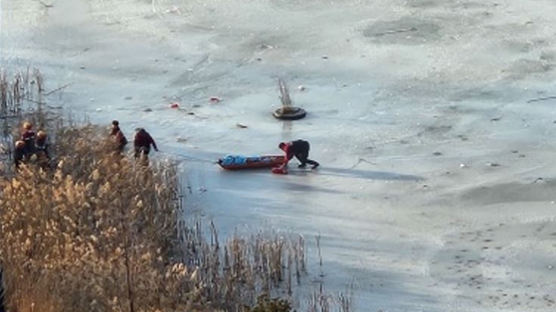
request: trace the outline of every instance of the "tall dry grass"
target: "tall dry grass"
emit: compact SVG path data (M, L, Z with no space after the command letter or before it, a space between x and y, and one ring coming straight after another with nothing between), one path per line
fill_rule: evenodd
M11 74L4 70L0 70L0 175L6 175L13 174L13 166L6 165L11 161L13 150L13 143L19 136L21 130L19 126L25 121L29 121L34 125L36 131L56 128L60 128L62 120L58 114L51 114L46 108L43 76L39 70L28 67L24 70Z
M26 70L17 72L13 75L4 70L0 70L0 117L2 120L2 136L10 135L10 130L14 120L17 122L24 118L33 117L37 117L35 121L39 124L43 124L46 122L40 119L46 117L44 113L44 78L39 70L28 67Z
M301 284L303 278L306 274L305 249L304 239L300 236L261 232L249 235L234 235L229 238L224 245L220 246L218 237L214 224L210 225L211 232L208 236L203 234L203 226L198 222L193 226L180 226L179 234L184 262L190 265L195 265L199 267L198 277L201 283L206 286L202 290L203 297L211 298L213 304L228 311L243 311L246 306L252 306L261 295L273 295L290 299L296 286Z
M292 294L292 283L299 283L306 267L303 238L293 240L278 235L268 236L261 233L249 237L233 236L222 247L214 224L207 229L198 222L192 225L177 217L183 210L180 200L176 166L169 162L152 163L149 167L136 164L129 158L113 152L114 148L101 129L90 126L81 128L63 128L58 131L53 151L56 156L56 168L46 171L34 164L24 165L16 176L0 182L0 252L1 266L5 269L6 305L18 311L247 311L261 294Z
M214 225L190 220L183 205L176 165L169 161L153 162L147 167L136 163L129 157L114 152L113 142L107 139L107 130L95 126L73 127L41 108L42 100L34 101L34 109L23 109L12 99L37 97L30 91L22 91L21 82L17 88L26 95L14 94L13 85L0 78L6 87L0 91L13 90L1 97L9 104L4 112L18 112L13 116L9 115L8 132L17 135L22 119L31 120L49 133L53 159L50 170L32 162L25 165L15 174L0 174L0 268L4 269L5 298L7 307L12 311L231 311L284 312L292 310L288 300L270 299L274 297L291 298L307 272L305 242L302 236L261 233L237 235L221 240ZM321 291L309 300L308 311L329 311L331 299ZM32 83L26 80L24 88L31 87L40 95L43 82L39 72ZM348 312L350 303L338 301L341 311Z
M125 158L110 152L109 142L102 140L96 128L65 129L59 133L56 148L58 162L55 171L45 171L33 165L24 166L16 176L2 183L0 202L1 212L0 255L4 272L7 305L19 311L48 310L49 306L56 311L155 311L163 307L164 311L193 310L190 305L196 302L194 274L172 255L176 240L177 186L175 166L164 164L150 168L137 167Z

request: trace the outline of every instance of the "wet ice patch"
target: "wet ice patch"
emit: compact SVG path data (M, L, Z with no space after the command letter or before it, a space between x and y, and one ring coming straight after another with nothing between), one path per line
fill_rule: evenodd
M500 203L529 202L547 202L553 200L555 196L553 191L556 181L551 179L543 179L544 183L530 183L526 184L522 183L510 183L498 184L490 186L482 186L470 189L461 193L461 199L465 202L470 202L474 205L488 205Z
M442 8L463 9L478 9L488 7L489 5L481 2L467 1L442 0L441 0L407 0L407 6L411 8L424 9Z
M550 71L554 68L554 64L548 63L544 61L540 60L523 59L519 59L510 65L504 72L508 74L508 78L518 80L527 78L530 74L539 74L546 73Z
M409 0L408 2L407 0L407 5L412 8L417 8L421 9L432 8L440 6L443 2L442 1L434 0Z
M518 53L527 53L535 50L535 49L547 46L547 42L543 39L531 40L522 40L511 39L507 40L502 40L502 47L504 51Z
M441 39L440 31L441 27L437 24L430 21L421 20L411 17L402 17L401 19L390 21L379 21L369 26L363 30L363 36L370 38L376 43L387 44L399 44L412 45L421 44L433 41L437 41Z

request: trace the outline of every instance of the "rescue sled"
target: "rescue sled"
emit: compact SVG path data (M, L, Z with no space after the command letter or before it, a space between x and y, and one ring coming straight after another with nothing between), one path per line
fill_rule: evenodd
M225 157L219 159L217 163L223 168L227 170L253 169L258 168L266 168L275 167L280 165L284 163L285 156L281 155L271 155L255 156L247 157L239 155L228 155Z

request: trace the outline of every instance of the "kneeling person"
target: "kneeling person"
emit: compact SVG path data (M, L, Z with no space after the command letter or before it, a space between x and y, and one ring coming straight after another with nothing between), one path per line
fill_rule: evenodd
M298 159L300 163L299 168L305 168L307 163L308 164L312 165L312 169L318 168L319 163L315 161L308 158L309 152L310 147L309 142L302 140L297 140L285 143L284 141L279 144L279 148L283 150L286 154L284 163L281 168L285 170L287 164L294 156Z

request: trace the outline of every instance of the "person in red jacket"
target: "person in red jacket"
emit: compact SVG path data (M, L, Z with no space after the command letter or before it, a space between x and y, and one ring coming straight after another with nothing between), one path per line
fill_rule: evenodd
M125 146L128 142L127 139L121 130L119 126L119 122L117 120L113 120L115 121L112 121L112 127L110 135L113 139L117 148L117 151L121 153L124 151Z
M144 152L147 157L150 151L151 144L157 153L159 151L154 140L146 130L142 128L138 128L134 138L135 158L139 158L141 152Z
M319 163L315 161L308 158L309 152L310 147L309 142L302 140L297 140L289 142L281 142L278 147L286 153L285 158L283 165L277 168L272 172L279 173L287 173L287 164L294 156L298 159L300 163L299 168L305 168L307 163L308 164L312 165L312 169L318 168Z
M27 158L31 157L35 150L35 133L32 128L33 127L31 123L29 122L24 122L23 125L23 132L22 132L20 140L24 142L25 146L23 150L25 157Z

